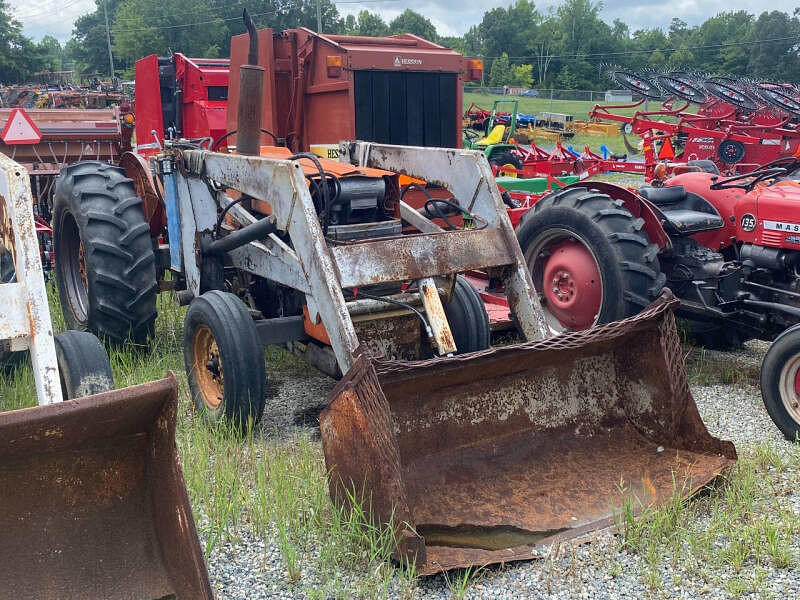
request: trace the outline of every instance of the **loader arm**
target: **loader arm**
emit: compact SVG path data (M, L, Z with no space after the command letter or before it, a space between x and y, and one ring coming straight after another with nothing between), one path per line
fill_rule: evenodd
M477 151L440 148L418 148L361 142L342 143L339 153L340 159L358 166L377 168L404 174L423 179L427 182L443 186L449 190L462 208L486 220L489 227L476 243L491 242L497 243L505 250L507 262L501 272L510 307L517 319L519 328L528 341L541 340L548 336L549 332L540 303L490 167L484 153ZM485 251L491 252L493 248L485 247Z
M0 284L0 345L8 339L10 351L30 349L36 392L41 405L63 401L57 362L54 337L35 227L31 189L27 171L4 154L0 154L0 242L13 257L16 276L14 283Z
M486 159L480 152L382 146L373 148L371 163L440 183L456 197L461 207L487 222L485 228L446 231L433 227L421 234L368 239L343 245L328 245L301 166L297 161L189 150L180 153L181 168L173 169L178 197L184 275L194 297L209 288L201 282L210 255L201 249L212 236L218 210L232 202L223 190L232 189L270 204L272 229L240 205L230 207L229 214L243 226L235 234L245 239L248 228L261 227L264 235L233 247L228 243L225 251L235 267L305 293L311 320L322 319L342 374L349 370L360 343L342 290L387 282L420 281L422 290L431 288L427 278L450 275L476 269L488 269L502 278L509 293L510 306L528 340L544 339L547 330L529 274ZM442 355L454 350L438 294L420 294ZM346 143L347 157L370 146ZM289 235L291 248L276 235L278 231Z

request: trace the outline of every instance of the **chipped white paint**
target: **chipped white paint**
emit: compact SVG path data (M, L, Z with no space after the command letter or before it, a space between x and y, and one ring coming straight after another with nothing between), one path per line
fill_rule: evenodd
M14 252L16 283L0 284L0 339L11 339L14 351L29 348L32 361L36 392L39 404L48 404L62 401L62 395L55 348L55 343L36 234L32 206L32 196L27 170L4 155L0 153L0 219L0 232L3 236L3 245Z

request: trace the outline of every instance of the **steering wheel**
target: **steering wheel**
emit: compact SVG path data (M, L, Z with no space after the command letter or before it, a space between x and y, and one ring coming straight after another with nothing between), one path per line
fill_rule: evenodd
M763 167L755 171L723 179L714 183L709 186L711 190L720 190L738 188L744 189L749 192L754 188L755 184L761 181L787 174L787 168L781 167L765 168Z
M468 128L463 130L463 133L469 142L473 142L480 138L482 134L472 129Z
M800 168L800 157L794 156L788 156L779 158L761 166L759 170L774 168L783 168L787 170L787 174L792 173Z

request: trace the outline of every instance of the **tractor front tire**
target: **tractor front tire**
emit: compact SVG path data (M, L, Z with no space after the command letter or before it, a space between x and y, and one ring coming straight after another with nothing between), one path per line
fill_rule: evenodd
M444 305L444 311L451 329L458 354L477 351L487 349L490 345L490 334L489 319L483 302L478 293L463 276L457 276L453 289L450 301Z
M657 245L651 242L643 227L643 220L632 215L621 201L600 192L578 187L555 192L539 201L518 228L517 236L536 288L540 294L549 325L553 331L579 330L633 316L659 295L667 279L660 269Z
M89 331L104 339L116 342L132 341L143 346L154 333L157 287L154 252L150 236L150 227L143 214L141 200L136 194L133 184L121 168L97 160L72 164L62 171L57 180L54 197L53 231L57 281L62 311L68 328L83 331Z
M766 409L774 423L788 440L797 442L800 437L800 325L796 325L784 331L773 341L762 362L760 380L762 396Z
M259 421L264 409L267 385L264 352L255 324L243 301L233 294L213 289L194 299L191 303L186 315L184 325L184 361L190 389L196 410L213 423L225 419L231 421L243 430Z
M55 336L56 354L64 400L69 400L113 390L114 384L112 371L108 355L100 341L95 335L85 332L69 330Z

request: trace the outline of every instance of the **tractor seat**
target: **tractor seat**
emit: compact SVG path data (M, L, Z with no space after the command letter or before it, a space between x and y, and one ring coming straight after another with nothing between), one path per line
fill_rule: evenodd
M686 236L705 231L723 228L724 221L713 205L699 195L687 192L683 186L652 187L646 186L639 189L639 194L649 201L660 215L665 230L673 235Z
M496 125L486 137L479 140L474 144L477 146L486 146L498 144L502 142L505 131L505 125Z

